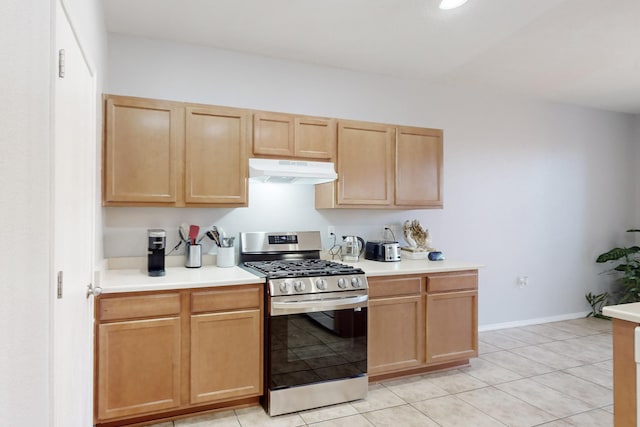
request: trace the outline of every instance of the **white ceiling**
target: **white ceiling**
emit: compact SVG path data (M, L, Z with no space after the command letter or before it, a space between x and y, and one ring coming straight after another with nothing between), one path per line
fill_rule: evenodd
M115 33L200 44L238 51L347 69L423 80L428 84L505 92L614 111L640 114L640 0L471 0L459 9L444 11L438 9L439 0L103 0L108 30Z

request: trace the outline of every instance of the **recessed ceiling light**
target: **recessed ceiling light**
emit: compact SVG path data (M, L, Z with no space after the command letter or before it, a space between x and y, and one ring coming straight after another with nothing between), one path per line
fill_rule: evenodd
M441 0L441 2L439 8L445 10L457 8L467 2L467 0Z

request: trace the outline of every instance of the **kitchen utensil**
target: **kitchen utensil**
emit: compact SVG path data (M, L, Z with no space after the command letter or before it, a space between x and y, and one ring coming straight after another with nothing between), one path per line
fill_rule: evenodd
M221 240L221 246L224 247L233 247L233 245L235 237L223 237Z
M188 224L184 223L182 223L179 228L179 234L182 242L187 242L188 237L189 233L189 228Z
M199 232L199 226L195 225L191 225L189 228L189 241L191 245L195 245L196 244L196 240L198 236Z
M358 236L352 235L343 236L342 252L342 260L346 262L357 262L362 255L365 249L365 243L364 239Z
M217 227L215 226L213 226L211 232L211 233L213 237L212 238L218 247L222 246L221 245L221 240L219 232Z
M217 246L219 246L219 242L217 240L217 236L215 236L211 230L209 230L206 232L206 236L210 238L216 245Z

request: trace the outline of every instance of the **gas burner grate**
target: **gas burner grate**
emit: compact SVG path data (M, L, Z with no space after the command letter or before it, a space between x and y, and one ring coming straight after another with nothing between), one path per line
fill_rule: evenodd
M286 260L245 262L245 266L253 268L265 274L270 278L295 277L322 276L332 275L355 274L364 273L361 269L351 266L330 261L318 259L305 259L301 260Z

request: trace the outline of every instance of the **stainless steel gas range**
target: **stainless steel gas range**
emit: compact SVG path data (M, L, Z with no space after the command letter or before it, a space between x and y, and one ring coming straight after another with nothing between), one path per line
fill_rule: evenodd
M240 233L240 266L264 277L266 281L265 292L265 390L263 403L270 416L365 398L368 390L367 365L367 326L368 284L364 272L359 268L320 259L321 240L319 231L260 233Z

